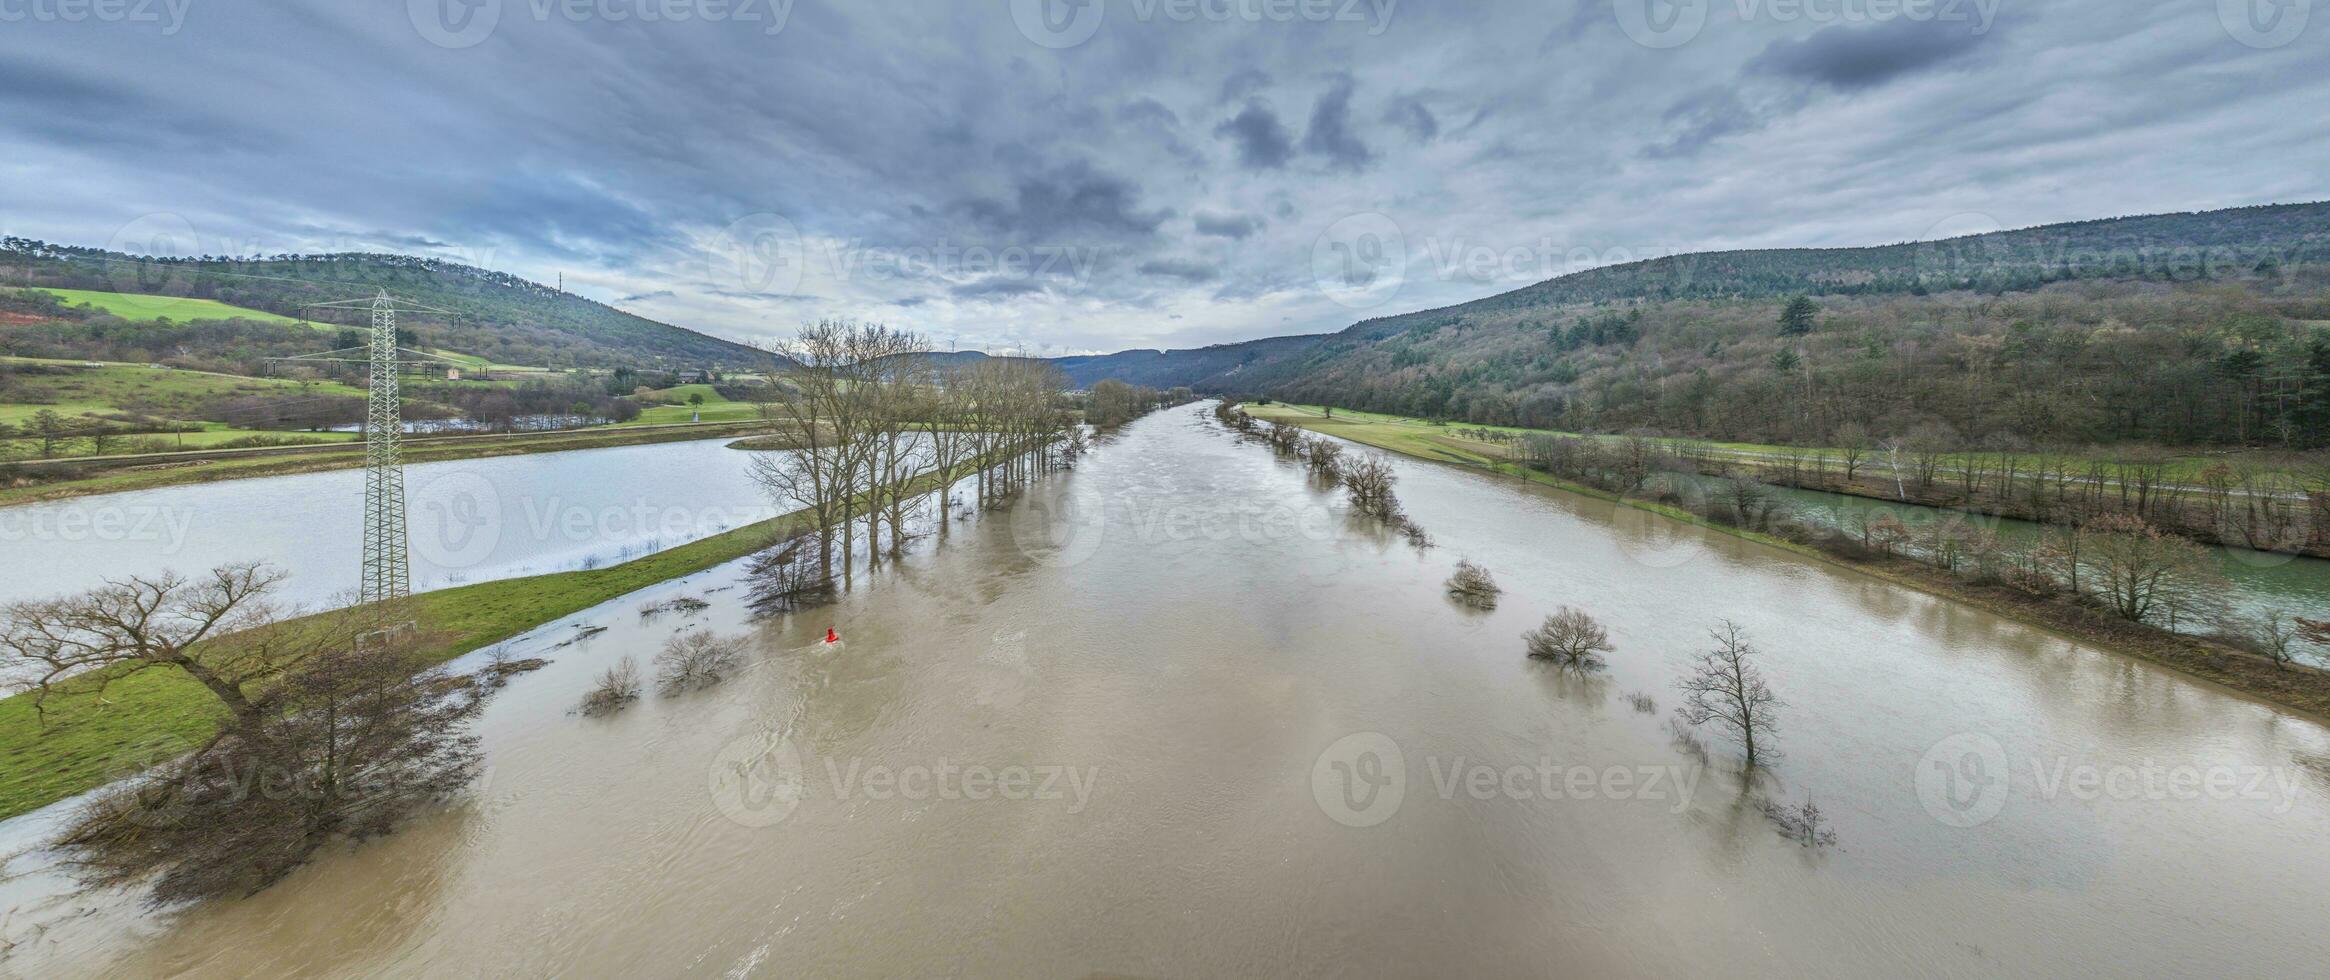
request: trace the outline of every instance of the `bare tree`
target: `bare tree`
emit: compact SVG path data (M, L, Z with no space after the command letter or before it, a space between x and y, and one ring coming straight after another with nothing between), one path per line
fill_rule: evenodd
M1387 520L1396 514L1399 508L1394 494L1397 477L1395 470L1380 454L1368 454L1343 467L1342 479L1353 508L1363 514Z
M1536 629L1523 635L1529 654L1532 658L1551 660L1568 667L1589 671L1603 666L1601 654L1614 650L1606 629L1584 611L1563 606Z
M2097 594L2114 613L2129 621L2144 622L2163 612L2175 613L2178 602L2211 590L2217 583L2217 574L2206 552L2193 542L2161 530L2133 513L2110 513L2089 522L2084 561Z
M1759 737L1767 742L1778 729L1777 710L1785 704L1771 689L1754 663L1756 651L1739 625L1727 619L1710 632L1717 646L1696 659L1689 674L1676 682L1685 699L1677 714L1692 726L1712 724L1743 743L1747 765L1754 768L1761 759L1777 754L1767 747L1759 747Z
M2255 617L2251 626L2251 636L2259 651L2263 653L2280 669L2286 670L2295 659L2295 645L2302 635L2301 620L2295 620L2282 610L2273 610Z
M356 637L373 629L383 610L360 606L290 622L295 612L272 601L271 594L285 577L283 571L259 562L224 565L191 579L175 574L112 580L85 594L60 599L16 602L0 609L0 660L33 678L35 709L44 709L66 678L84 678L74 690L102 698L107 685L151 668L180 671L202 685L229 714L235 727L250 729L261 723L265 712L250 692L255 685L282 675L316 652L350 646Z
M1845 478L1848 484L1853 481L1868 452L1870 438L1865 428L1856 422L1848 422L1837 430L1836 439L1845 469Z

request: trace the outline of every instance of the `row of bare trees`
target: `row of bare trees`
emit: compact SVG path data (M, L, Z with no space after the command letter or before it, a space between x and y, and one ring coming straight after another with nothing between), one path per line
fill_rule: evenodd
M1016 359L986 359L964 363L934 357L923 337L879 324L829 319L802 328L795 339L777 346L761 407L765 418L787 430L796 450L755 456L752 475L781 511L807 510L816 529L815 582L848 584L854 572L859 524L863 524L866 560L872 567L898 555L911 533L908 523L915 501L935 492L942 534L958 473L965 466L974 467L976 503L983 508L1012 495L1040 473L1064 465L1084 449L1083 435L1065 398L1066 378L1050 364Z

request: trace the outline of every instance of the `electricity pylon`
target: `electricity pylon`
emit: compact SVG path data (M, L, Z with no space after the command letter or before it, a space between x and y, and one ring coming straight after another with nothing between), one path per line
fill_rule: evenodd
M405 500L401 450L402 419L395 309L384 289L376 295L371 310L372 328L369 346L369 388L366 424L365 524L360 602L368 603L405 598L410 591Z
M411 593L401 439L401 368L409 365L460 364L438 355L403 349L398 344L396 317L400 304L381 289L373 299L311 304L315 307L349 309L369 308L372 326L366 346L272 360L283 363L364 363L368 365L368 396L365 422L366 464L363 546L359 602L366 604L402 599ZM451 311L404 302L404 309L451 315Z

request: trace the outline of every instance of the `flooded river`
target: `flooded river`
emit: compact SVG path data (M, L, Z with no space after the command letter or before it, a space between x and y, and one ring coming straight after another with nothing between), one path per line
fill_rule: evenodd
M2330 882L2330 732L2178 676L1848 571L1576 496L1401 458L1399 497L1439 544L1426 552L1347 520L1340 497L1185 408L1145 418L1007 508L953 525L825 611L755 623L740 603L740 565L669 583L537 630L510 646L554 663L511 684L480 722L490 771L471 801L382 842L331 855L256 898L162 916L109 896L64 897L42 854L18 858L0 889L0 971L29 976L914 976L1654 976L2306 975L2330 956L2319 922ZM1746 628L1782 698L1781 759L1751 785L1719 739L1705 761L1666 732L1676 678L1726 617ZM595 674L626 654L646 660L677 629L751 633L750 669L711 691L647 700L607 720L569 713ZM1519 635L1562 604L1587 609L1611 628L1610 669L1583 679L1525 659ZM1754 802L1816 800L1839 839L1820 851L1782 839ZM1440 585L1460 556L1486 564L1507 591L1493 613L1454 606ZM683 595L712 603L692 618L639 616L641 604ZM0 825L10 845L37 841L56 809ZM830 624L847 642L829 653L813 643Z

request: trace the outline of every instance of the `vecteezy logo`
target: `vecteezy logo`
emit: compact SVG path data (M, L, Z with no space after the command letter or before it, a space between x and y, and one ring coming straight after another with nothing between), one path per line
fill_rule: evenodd
M1613 0L1613 9L1622 31L1632 40L1643 47L1655 49L1670 49L1692 41L1704 27L1708 17L1708 0Z
M1104 11L1103 0L1010 0L1013 18L1021 33L1031 41L1046 48L1065 49L1084 43L1096 33L1101 23Z
M417 556L441 569L465 569L484 561L496 548L503 521L501 503L494 483L474 471L458 470L434 477L415 489L411 543Z
M1053 496L1030 499L1012 510L1009 524L1014 542L1023 554L1047 567L1062 568L1078 565L1097 552L1104 538L1106 523L1104 502L1096 494L1082 493L1070 489Z
M795 810L804 794L805 781L802 759L790 740L774 732L763 732L732 739L715 756L707 771L708 792L717 810L726 818L745 827L765 828L783 821Z
M1972 284L2008 266L2012 259L2007 243L1996 234L2007 229L1995 217L1978 212L1964 212L1943 218L1927 228L1910 248L1911 271L1917 283L1936 290L1949 290Z
M135 262L109 264L105 271L116 287L125 292L166 293L173 291L169 287L186 275L182 263L172 260L192 258L201 253L199 236L189 220L175 213L160 212L145 214L116 230L107 243L107 251L135 257Z
M2283 47L2295 41L2305 29L2310 13L2311 0L2218 0L2219 19L2229 34L2242 44L2259 49L2269 49Z
M446 49L464 49L480 43L494 32L501 14L501 0L407 0L409 19L418 33L429 42Z
M1926 752L1918 764L1914 780L1919 801L1936 821L1951 828L1972 828L1989 822L2001 812L2008 798L2009 763L2004 748L1996 739L1977 733L1960 733L1941 740Z
M1362 309L1379 305L1396 295L1404 282L1407 264L1406 242L1398 225L1386 215L1370 212L1344 217L1333 224L1314 241L1313 262L1315 282L1329 298L1346 307Z
M744 293L773 295L794 293L802 280L805 263L805 246L796 226L781 215L771 212L760 212L741 217L724 228L710 248L709 271L714 280L730 283Z
M1383 733L1367 732L1345 736L1329 746L1315 761L1311 776L1314 801L1331 820L1348 827L1363 828L1379 825L1396 814L1404 798L1405 764L1397 743Z

